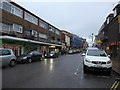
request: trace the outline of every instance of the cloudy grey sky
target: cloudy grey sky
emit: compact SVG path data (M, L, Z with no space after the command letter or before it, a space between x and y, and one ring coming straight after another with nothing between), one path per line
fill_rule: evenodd
M65 30L78 35L78 36L87 37L92 34L93 32L95 36L98 32L98 31L105 20L106 16L111 13L113 8L116 3L117 2L34 2L34 0L31 4L31 2L16 2L25 8L41 18L49 23L62 30Z

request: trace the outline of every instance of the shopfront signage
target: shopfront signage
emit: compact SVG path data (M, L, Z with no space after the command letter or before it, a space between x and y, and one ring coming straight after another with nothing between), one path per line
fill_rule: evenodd
M22 43L23 42L16 41L4 40L2 40L2 44L8 44L21 45Z
M111 46L113 45L117 45L117 43L115 42L107 44Z
M118 40L117 45L120 45L120 41L119 42Z
M120 15L118 15L118 22L120 25Z

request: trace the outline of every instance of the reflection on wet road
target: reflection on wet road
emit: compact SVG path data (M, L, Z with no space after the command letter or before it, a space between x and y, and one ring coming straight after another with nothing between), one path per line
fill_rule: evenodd
M41 61L30 63L32 64L18 64L16 67L12 68L7 67L3 69L3 87L6 88L110 88L111 86L114 82L117 76L118 78L119 76L113 70L111 76L105 75L104 73L92 72L88 72L87 74L83 74L83 66L82 68L83 62L83 56L82 58L81 54L71 54L73 55L69 55L59 56L59 58L46 58Z

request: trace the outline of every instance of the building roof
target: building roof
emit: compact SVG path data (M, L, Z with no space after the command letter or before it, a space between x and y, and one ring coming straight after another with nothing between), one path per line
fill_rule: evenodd
M120 4L117 4L114 8L113 10L116 10L114 9L120 7Z

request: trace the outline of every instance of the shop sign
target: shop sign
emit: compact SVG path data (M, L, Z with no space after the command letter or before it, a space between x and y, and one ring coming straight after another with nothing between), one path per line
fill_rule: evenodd
M118 22L120 25L120 15L118 15Z
M117 45L120 45L120 41L119 42L118 40Z
M117 43L115 42L107 44L111 46L113 45L117 45Z
M55 46L48 46L51 48L55 48Z
M2 40L2 44L8 44L21 45L22 43L23 42L14 41L6 40Z
M2 48L11 49L18 50L18 48L19 46L6 44L1 45L4 47Z
M67 44L67 46L70 46L70 44Z
M100 40L98 40L97 43L102 43L102 41Z
M2 44L2 40L0 40L0 44Z

